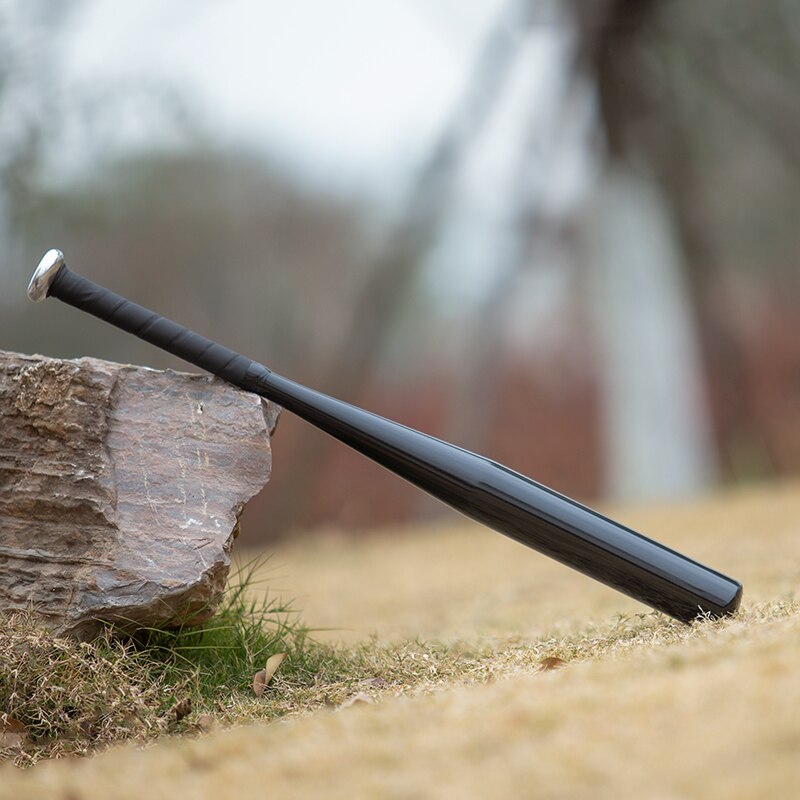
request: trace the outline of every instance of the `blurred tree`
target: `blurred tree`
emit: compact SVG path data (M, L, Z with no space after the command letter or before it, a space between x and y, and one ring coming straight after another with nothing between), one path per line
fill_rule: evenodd
M454 399L447 427L447 438L464 443L478 452L488 452L492 430L501 411L499 396L508 362L509 312L523 275L538 268L537 252L561 249L571 223L562 212L553 213L546 208L553 186L558 183L561 151L565 144L571 149L581 146L575 141L575 111L585 99L581 95L583 88L573 80L565 68L562 75L553 75L552 70L543 70L539 80L547 83L554 98L548 105L535 98L523 110L515 122L524 130L514 154L515 166L507 185L491 188L504 194L502 219L485 221L493 230L489 232L491 265L488 286L470 314L471 323L462 334L462 351L467 355L455 382ZM548 25L565 25L569 23L558 7L546 10ZM569 47L561 46L555 52L556 63ZM526 61L521 58L517 68L527 69ZM529 38L528 47L535 46L537 40Z
M591 3L574 2L575 56L570 89L565 92L563 125L574 124L569 114L570 97L583 96L588 83L597 101L599 129L597 159L607 165L594 212L593 250L585 257L601 334L594 339L601 360L606 436L607 487L618 495L630 497L672 497L696 492L715 479L717 467L709 410L707 375L714 373L702 359L724 363L725 378L738 385L736 354L709 347L708 299L716 293L709 276L729 235L709 224L708 209L721 207L726 192L709 199L709 192L728 168L727 162L711 173L703 156L723 134L724 120L694 120L686 104L715 104L717 90L705 90L700 76L685 72L682 62L704 43L703 19L715 20L715 10L687 2L601 0ZM409 291L415 284L414 264L418 264L431 236L441 227L447 193L468 149L474 148L480 126L455 149L446 135L441 142L452 161L435 151L395 237L368 271L361 302L355 304L351 333L335 363L347 366L324 384L334 395L361 397L367 366L374 369L399 313L409 313ZM451 438L465 440L464 431L474 431L480 450L479 431L491 424L491 370L502 371L504 311L522 270L530 263L530 242L561 241L570 223L557 215L541 225L526 185L527 157L521 152L518 186L504 188L513 196L514 246L495 251L495 276L479 308L481 337L464 351L466 364L451 412ZM294 473L299 497L307 498L325 464L323 443L301 443ZM515 64L526 29L517 17L517 44L507 49L503 69L486 73L497 97ZM766 94L782 106L775 113L781 131L792 129L784 122L794 111L779 85ZM716 44L730 54L738 47L728 28ZM302 521L304 512L290 502L281 518ZM792 138L777 133L771 120L769 135L784 144ZM739 20L759 15L741 3ZM482 109L486 119L496 111L496 101ZM542 147L531 124L531 147ZM481 66L472 79L480 84Z
M403 310L408 308L409 295L415 284L422 259L435 237L447 212L449 198L462 160L490 117L532 18L533 4L530 0L512 0L504 4L498 20L487 35L466 83L463 95L423 164L392 229L363 273L364 280L350 309L350 323L339 339L336 357L322 384L327 392L335 396L352 398L360 396ZM269 507L279 529L291 525L303 525L308 519L309 508L298 503L298 499L310 497L326 462L327 442L315 433L303 436L284 467L290 474L293 494L275 498Z
M365 249L364 215L354 203L308 189L261 157L206 148L166 152L151 151L106 164L104 170L79 185L39 191L36 212L29 214L26 227L30 240L55 237L74 265L89 274L102 269L105 283L153 308L162 308L168 300L171 316L274 366L310 377L325 357L327 343L348 317L347 304L329 301L338 291L349 297L354 291L358 276L348 268ZM86 341L91 330L57 306L49 309L53 329L36 333L22 326L6 335L7 345L24 342L63 355L91 354L117 360L124 358L183 369L186 364L133 338L109 329L100 341Z
M34 180L47 144L59 128L54 123L58 115L60 96L55 76L57 69L58 34L79 5L77 0L10 0L0 5L0 51L4 55L0 61L0 247L4 256L0 260L0 277L19 254L19 243L14 235L15 219L32 201L35 194ZM0 303L4 302L4 296L0 293Z
M100 269L115 287L303 381L488 453L565 490L590 497L600 484L596 418L598 374L603 371L608 449L618 493L632 474L641 492L683 489L700 486L713 469L708 423L691 409L709 377L724 470L733 476L800 463L800 425L792 426L792 375L800 356L792 331L798 319L788 287L798 283L796 222L800 204L796 147L799 13L793 3L592 0L567 4L509 3L486 40L458 103L389 227L357 201L321 191L277 161L224 148L194 120L192 109L170 83L115 85L100 75L66 99L59 93L56 55L37 73L36 47L58 14L28 40L18 23L29 8L20 0L0 7L0 39L18 49L8 81L0 87L0 163L17 246L29 249L24 257L0 261L0 269L16 269L14 298L21 302L31 262L54 241L87 273ZM419 510L417 495L373 468L287 415L276 440L275 482L252 514L272 533L335 515L339 523L387 521ZM97 331L56 304L43 319L8 306L0 317L2 346L65 355L90 354L181 368L185 366L113 330ZM430 288L431 263L451 231L459 239L451 281L462 280L460 255L483 260L483 272L468 308L441 310ZM60 145L47 121L69 107L71 135L86 143L94 169L58 186L39 181ZM183 134L115 158L112 132L131 114ZM580 248L580 199L554 201L577 150L584 163L583 193L596 195L587 251ZM468 188L473 170L505 125L519 145L501 178ZM528 68L555 98L545 112L533 90L526 110L511 119L504 96L519 90L518 76ZM557 273L558 297L536 324L520 325L521 318L543 315L533 296ZM530 66L555 38L564 43L565 63ZM601 327L588 333L581 291L589 288ZM43 89L27 91L22 76L30 66ZM343 492L357 499L344 510Z
M778 227L774 213L784 181L766 178L769 162L777 156L797 174L797 140L800 129L796 43L798 11L787 4L712 3L608 0L595 3L572 3L581 37L577 66L596 86L609 165L627 165L628 195L635 191L631 181L650 183L650 196L657 185L660 199L633 201L618 224L631 229L647 202L660 204L660 217L675 229L670 285L643 287L641 280L657 277L654 243L668 234L666 228L642 240L624 275L625 253L614 252L615 273L629 292L637 284L645 296L673 304L672 341L684 350L683 364L699 362L696 341L704 342L705 365L670 377L666 337L641 363L651 363L650 380L627 370L633 343L641 349L653 332L652 305L634 301L620 307L623 291L607 291L608 321L628 317L632 323L644 307L651 313L629 326L619 325L606 338L607 352L619 374L605 403L613 431L609 442L618 449L619 474L646 476L648 462L656 467L651 479L667 476L665 453L686 459L680 469L690 487L708 468L708 423L690 415L702 374L721 385L726 407L718 415L716 432L727 467L737 471L731 447L731 428L758 440L753 408L747 408L743 352L732 338L730 308L719 300L727 276L750 261L768 268L762 234L756 251L746 237L769 226L775 236L786 238L791 226ZM639 447L645 438L630 425L636 419L661 437L650 455ZM647 384L662 388L661 412L648 418L646 408L659 409L658 397L635 399ZM732 199L745 199L742 219L734 224L723 216ZM743 159L750 128L763 138ZM692 318L679 322L675 312L681 306L692 309ZM753 203L755 189L769 197L768 203ZM725 105L735 108L743 125L734 123ZM768 249L781 252L776 237ZM740 192L747 183L750 195Z
M608 0L591 4L573 3L578 28L577 67L596 87L607 163L592 214L592 238L594 265L590 266L601 356L609 490L615 496L630 499L682 496L705 488L715 476L709 416L686 264L686 253L675 218L677 197L666 195L660 187L660 154L667 142L651 132L653 95L659 91L651 72L644 68L642 48L661 0Z

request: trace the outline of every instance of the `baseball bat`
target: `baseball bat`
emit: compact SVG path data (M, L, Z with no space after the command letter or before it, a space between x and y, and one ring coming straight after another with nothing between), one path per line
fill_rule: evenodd
M287 409L470 518L687 624L701 614L716 617L732 614L740 606L742 584L620 524L496 462L300 385L233 351L116 294L69 270L60 251L51 249L43 258L29 283L28 296L35 302L51 296L127 331L247 391L255 393Z

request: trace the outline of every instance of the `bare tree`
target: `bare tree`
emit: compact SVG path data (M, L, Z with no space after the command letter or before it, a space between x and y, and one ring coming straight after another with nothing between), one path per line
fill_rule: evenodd
M603 397L609 490L617 496L637 499L680 496L703 489L715 476L711 429L685 242L687 231L681 227L680 197L674 185L660 181L664 156L672 143L659 132L652 133L651 109L654 87L642 55L643 41L658 22L659 0L606 0L592 4L573 3L580 36L576 66L596 86L607 164L593 215L592 285L599 332L598 345L602 357Z
M336 396L356 397L366 383L367 375L384 348L399 314L415 283L419 264L430 246L447 211L448 200L460 165L490 116L514 61L532 13L531 0L512 0L504 8L499 19L487 36L466 84L465 92L420 170L397 221L372 262L364 272L366 277L351 310L351 324L341 339L338 350L341 355L323 382L325 390ZM290 524L303 524L302 510L297 507L296 498L311 495L325 461L325 440L315 434L300 437L285 469L292 478L285 483L292 487L292 494L270 499L270 512L278 531Z
M0 244L3 254L0 269L15 262L18 251L18 241L14 233L15 211L29 203L33 190L32 183L47 145L55 131L53 122L58 104L56 69L57 34L78 4L75 0L29 0L13 0L0 5L0 50L4 55L0 68ZM47 58L38 57L46 44Z

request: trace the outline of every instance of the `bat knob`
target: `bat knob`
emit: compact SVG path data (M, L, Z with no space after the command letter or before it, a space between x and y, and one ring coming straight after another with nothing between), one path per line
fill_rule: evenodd
M43 256L36 269L28 285L27 292L29 299L34 302L40 302L46 298L53 280L58 272L65 263L63 253L57 249L51 249Z

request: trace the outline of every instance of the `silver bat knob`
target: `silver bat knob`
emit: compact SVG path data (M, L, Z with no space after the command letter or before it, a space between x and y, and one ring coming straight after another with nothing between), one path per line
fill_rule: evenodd
M58 272L65 263L63 253L57 249L51 249L44 255L36 269L28 285L27 293L30 300L34 302L39 302L43 300L47 297L51 284Z

